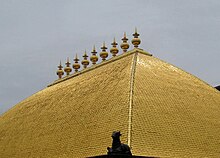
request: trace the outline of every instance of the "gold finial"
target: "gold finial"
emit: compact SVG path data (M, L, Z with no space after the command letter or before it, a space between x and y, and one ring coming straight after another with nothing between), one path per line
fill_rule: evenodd
M85 68L89 65L89 61L87 59L88 55L87 57L86 49L85 52L83 56L84 60L81 61L83 62L81 62L84 68Z
M60 63L58 66L57 74L60 80L62 77L62 76L64 73L62 69L63 68L61 64L61 60Z
M91 52L92 54L91 58L90 56L90 60L94 66L95 63L96 65L97 60L98 62L98 57L96 56L97 52L96 53L95 44L93 47L93 51Z
M118 50L119 51L117 47L118 44L117 43L115 40L115 37L112 44L111 42L112 47L113 46L110 50L110 52L111 52L113 57L117 56L115 55L118 54Z
M74 60L75 62L73 65L74 70L75 68L75 72L78 72L79 67L80 69L80 64L78 63L79 59L78 60L77 53Z
M68 56L67 60L66 64L65 62L66 66L64 69L64 72L65 70L67 77L69 75L72 70L70 66L72 64L69 62L69 58Z
M107 47L105 46L105 42L103 42L103 46L101 47L102 51L101 53L100 51L100 57L101 57L104 62L108 56L108 52L106 52Z
M129 49L129 44L127 42L128 40L126 36L126 33L124 33L124 37L122 39L123 43L120 45L123 50L123 52L127 52L128 47Z
M132 43L136 49L137 47L138 49L138 46L141 42L142 41L138 38L139 34L137 32L137 28L135 28L135 33L133 34L134 38L132 39Z

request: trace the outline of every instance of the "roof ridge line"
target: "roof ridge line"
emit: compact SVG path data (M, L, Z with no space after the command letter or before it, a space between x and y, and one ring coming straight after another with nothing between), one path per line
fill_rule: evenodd
M52 83L47 86L48 87L52 86L59 83L67 80L74 77L79 75L85 73L94 69L102 66L115 61L125 57L132 54L136 53L136 52L151 56L153 55L147 52L143 51L144 50L139 48L135 48L127 52L111 58L111 59L105 61L92 66L87 68L75 73L68 76L66 76L63 78L56 80Z
M128 118L128 132L127 143L130 147L131 149L131 139L132 133L131 135L132 127L132 115L133 101L134 87L134 83L136 68L137 60L137 56L139 52L137 51L136 51L133 57L132 62L131 69L130 84L129 102Z

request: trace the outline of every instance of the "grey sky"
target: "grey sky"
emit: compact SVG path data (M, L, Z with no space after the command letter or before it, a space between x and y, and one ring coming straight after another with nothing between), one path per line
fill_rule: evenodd
M220 73L216 71L220 68L220 1L218 0L116 0L48 0L0 0L0 72L1 76L0 83L0 114L4 112L19 102L36 92L44 88L50 83L57 79L55 72L60 59L65 63L66 57L71 57L71 62L76 53L81 54L86 50L90 52L94 43L98 49L104 40L109 48L114 36L119 44L125 30L130 41L135 27L137 27L142 43L140 47L159 58L175 65L200 78L213 86L220 85Z

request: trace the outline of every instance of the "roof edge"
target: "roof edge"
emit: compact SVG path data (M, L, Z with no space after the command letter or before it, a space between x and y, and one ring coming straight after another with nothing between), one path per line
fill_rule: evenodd
M69 79L77 76L92 70L96 68L100 67L112 62L116 61L120 59L128 56L135 53L140 53L146 55L151 56L153 55L147 52L142 49L138 48L135 48L125 53L119 55L115 57L110 58L109 60L103 61L102 62L95 65L93 65L90 67L84 69L80 71L75 73L68 76L66 76L61 79L56 80L52 83L47 86L48 87L52 86L67 80Z
M137 61L138 51L136 51L133 56L131 67L130 82L130 87L129 100L128 121L128 131L127 142L130 147L131 147L131 142L132 138L131 140L132 134L132 121L133 111L132 113L133 107L133 103L134 87L135 76Z

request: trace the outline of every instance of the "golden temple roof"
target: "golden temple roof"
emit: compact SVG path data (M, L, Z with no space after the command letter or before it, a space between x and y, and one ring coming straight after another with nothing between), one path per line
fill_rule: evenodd
M162 157L219 157L220 153L220 107L220 93L206 83L186 72L174 66L154 57L150 53L138 48L134 49L97 64L96 64L57 80L46 88L21 102L5 113L0 118L0 157L73 157L80 158L92 156L102 155L107 153L106 147L111 146L111 133L115 130L120 130L122 134L122 142L128 144L131 148L133 155ZM140 40L132 41L138 43Z

